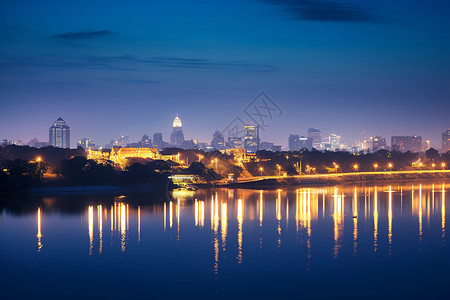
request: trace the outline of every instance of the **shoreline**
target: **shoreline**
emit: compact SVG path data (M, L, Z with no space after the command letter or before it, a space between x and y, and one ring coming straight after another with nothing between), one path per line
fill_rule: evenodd
M258 180L221 185L219 187L234 188L246 188L250 189L261 188L269 188L279 186L298 186L302 187L309 186L317 186L356 183L390 181L426 180L445 179L450 179L450 169L444 172L410 173L404 173L400 172L396 173L384 173L376 174L372 173L366 174L357 173L335 174L322 174L318 176L312 176L308 175L300 176L291 176L275 178L263 178Z

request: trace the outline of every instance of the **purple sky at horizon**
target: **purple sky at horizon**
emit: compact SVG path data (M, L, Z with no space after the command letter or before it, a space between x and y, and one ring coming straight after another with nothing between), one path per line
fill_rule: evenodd
M169 140L173 118L178 113L182 121L185 138L210 143L214 130L222 130L237 117L250 122L243 109L263 90L283 111L282 115L269 121L260 139L287 146L289 134L305 135L309 127L319 128L324 136L335 133L349 143L359 139L364 130L366 136L379 135L387 138L389 144L391 135L420 135L434 147L441 148L441 134L450 126L450 2L442 0L422 1L291 0L163 1L46 1L17 0L0 3L0 139L21 140L26 142L35 137L42 141L48 140L48 127L60 116L71 126L71 146L75 148L77 140L87 136L103 147L112 139L127 134L134 143L144 135L162 131L165 141Z

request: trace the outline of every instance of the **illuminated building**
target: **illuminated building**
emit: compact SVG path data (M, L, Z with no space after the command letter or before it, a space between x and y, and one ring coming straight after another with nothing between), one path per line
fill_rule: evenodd
M335 134L330 134L329 139L329 143L331 147L332 151L333 150L340 148L340 136L339 136Z
M53 123L53 124L49 129L49 145L54 147L61 148L70 148L70 128L64 120L60 117Z
M150 148L152 145L151 139L148 135L144 135L141 139L140 143L140 147L146 148Z
M254 125L246 125L244 128L245 135L244 140L244 148L249 152L255 152L259 150L259 127Z
M386 149L387 149L386 143L386 139L382 137L378 136L370 137L372 145L371 146L372 151L375 152L379 150Z
M313 149L313 139L309 137L308 138L303 136L295 135L291 134L288 141L289 143L289 147L290 151L298 151L305 148L309 150Z
M171 134L170 141L171 145L177 147L181 147L184 141L184 135L182 129L182 124L181 120L177 114L173 122L172 132Z
M77 146L86 149L93 149L95 148L95 144L92 140L85 138L81 139L83 140L78 141Z
M445 152L450 151L450 128L443 133L442 134L442 151Z
M219 150L224 150L225 148L225 144L224 137L223 133L219 131L215 131L214 133L213 131L213 138L211 142L211 145L214 149Z
M409 151L417 153L422 151L422 138L419 136L392 136L391 139L391 150L394 151L405 152Z
M227 146L228 148L241 149L243 145L242 144L242 138L238 137L229 137L228 140Z
M321 131L317 129L313 128L309 128L307 132L307 137L312 139L312 144L314 148L319 149L321 146L322 140Z
M153 145L157 147L156 148L160 149L164 148L165 144L163 140L163 138L162 133L154 133L153 138Z

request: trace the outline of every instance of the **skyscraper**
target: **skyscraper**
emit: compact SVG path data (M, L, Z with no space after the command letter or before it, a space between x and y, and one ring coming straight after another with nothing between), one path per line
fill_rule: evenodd
M245 136L244 137L244 148L249 152L255 152L259 150L259 137L258 130L257 126L253 125L246 125L244 129Z
M182 124L181 120L177 114L173 122L173 126L171 135L170 139L171 145L177 147L181 147L184 141L184 135L182 129Z
M214 133L213 131L213 138L211 142L211 145L214 149L219 150L225 150L225 144L224 137L223 133L219 131L215 131Z
M314 148L319 149L321 146L322 140L321 131L317 129L313 128L309 128L307 133L307 137L312 139L313 146Z
M165 148L164 147L164 143L162 133L154 133L153 138L153 145L154 145L159 149Z
M409 151L417 153L422 151L422 138L419 136L392 136L391 139L391 150L394 151L406 152Z
M386 149L387 149L386 140L385 138L379 136L375 136L370 138L371 139L372 147L372 151L375 152L379 150Z
M288 143L290 151L296 151L300 150L299 139L299 135L296 135L292 134L289 136Z
M53 123L53 124L49 129L49 145L54 147L63 148L70 148L70 128L64 120L60 117Z
M442 134L442 151L445 152L450 151L450 129L448 129L443 133Z

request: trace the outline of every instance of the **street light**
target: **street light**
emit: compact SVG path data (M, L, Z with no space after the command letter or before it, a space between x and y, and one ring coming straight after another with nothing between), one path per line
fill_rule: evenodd
M388 166L391 172L393 165L392 163L391 163L389 163Z
M378 166L378 165L379 164L374 164L373 166L375 170L376 173Z
M277 164L278 174L278 176L281 176L281 166Z
M260 176L262 176L263 168L264 167L261 167L259 168L260 172Z
M444 162L441 164L442 169L444 170L446 165Z
M423 166L423 163L419 163L419 168L421 171L421 167Z
M335 164L335 171L337 174L339 166L339 165Z
M358 170L358 166L359 168L358 164L354 164L353 167L356 173Z
M436 165L435 163L432 163L432 169L433 171Z

